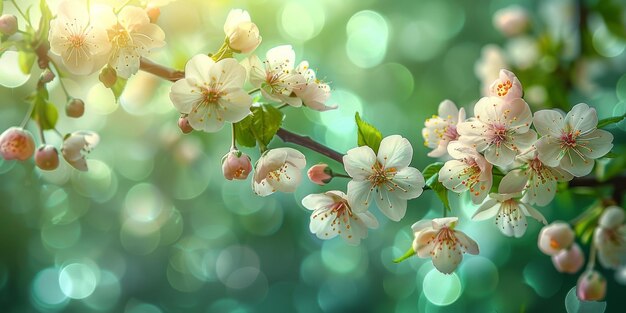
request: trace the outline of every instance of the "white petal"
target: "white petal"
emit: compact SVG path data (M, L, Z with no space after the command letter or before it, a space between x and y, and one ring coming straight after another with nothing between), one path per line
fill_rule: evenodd
M470 254L476 255L479 254L479 248L477 243L472 239L464 233L460 231L455 231L455 235L459 243L462 247L464 251Z
M413 242L413 248L419 258L428 258L432 257L432 253L435 248L435 243L436 243L435 239L438 231L431 229L426 229L426 230L419 232Z
M445 274L451 274L458 266L462 259L462 253L460 249L455 245L450 246L444 243L439 245L439 250L435 250L435 253L432 259L433 265L441 272Z
M467 183L464 183L467 177L466 175L460 175L469 167L464 162L456 160L451 160L446 162L439 172L439 181L448 189L454 192L460 193L468 189Z
M220 108L220 114L223 118L226 121L235 123L240 121L250 114L250 108L252 104L252 97L248 93L241 89L237 89L228 93L228 94L221 97L218 101Z
M497 214L500 209L500 203L495 199L489 199L480 206L474 214L473 213L472 220L474 220L479 221L488 219L493 217Z
M266 53L266 58L269 64L269 67L273 70L279 69L277 70L279 71L284 69L289 70L293 70L295 63L295 52L291 45L281 45L283 46L278 46L271 49Z
M283 150L284 150L287 154L286 162L291 164L297 168L302 169L307 166L306 165L306 159L304 155L299 151L295 149L291 148L277 148Z
M193 106L202 101L201 91L197 88L190 84L190 80L186 79L182 79L177 81L172 85L171 90L169 95L172 102L175 108L181 113L187 114L191 112L193 108Z
M273 186L272 186L267 182L268 181L264 179L259 183L255 182L257 181L252 180L253 191L258 195L264 197L269 195L275 192L276 191Z
M302 199L302 205L306 208L310 210L316 210L328 207L336 203L332 197L322 193L320 194L310 194Z
M465 122L457 124L457 131L460 136L459 138L459 142L470 147L472 147L478 151L482 151L487 148L488 144L487 140L485 138L485 134L488 130L487 125L481 121L473 118L469 118ZM447 150L450 151L450 148Z
M491 189L492 184L492 180L490 178L489 180L477 182L470 190L471 199L474 204L478 204L482 203L489 193Z
M516 152L503 145L499 146L494 145L490 145L484 152L484 156L486 160L494 165L498 166L505 167L509 165L515 160Z
M371 148L366 146L362 146L349 150L343 158L344 167L348 175L352 177L357 180L364 180L368 178L373 172L373 167L376 162L376 156Z
M371 197L378 196L372 192L372 184L368 181L359 181L351 180L347 186L347 193L348 201L354 212L361 213L367 211L369 206L372 201Z
M427 228L432 226L432 221L430 220L420 220L412 225L411 228L413 232L418 232L423 230Z
M604 130L596 129L587 135L579 137L577 141L581 147L580 147L579 151L585 155L590 158L596 159L601 157L605 155L612 149L613 145L612 143L614 138L610 132Z
M578 131L584 134L596 128L598 121L597 114L595 108L590 108L587 104L583 103L579 103L572 108L570 112L568 112L565 119L567 124L570 125L572 131L574 132Z
M534 130L530 130L525 133L522 133L512 136L512 142L514 147L518 149L517 153L519 154L520 152L528 149L536 142L537 138L537 135Z
M394 192L396 191L398 192L398 196L404 199L411 199L419 197L422 193L425 183L424 178L421 172L414 168L410 167L406 167L397 172L393 178L392 183L396 185Z
M285 163L278 176L271 176L267 178L268 183L274 187L278 191L289 193L294 192L300 184L302 176L301 169L297 168L289 163Z
M406 212L407 204L407 200L402 198L398 195L399 191L389 191L383 186L377 188L372 196L376 198L377 205L383 214L393 221L397 221L401 220L404 216Z
M506 174L501 181L498 187L498 192L506 194L518 192L522 191L525 187L528 181L528 176L526 171L518 170L513 170Z
M210 70L215 64L212 58L204 54L198 54L193 57L186 63L185 70L185 77L195 79L199 85L201 84L210 82L209 75Z
M446 99L440 103L438 109L438 113L440 117L447 120L452 120L454 124L455 123L458 117L459 111L454 103L450 100Z
M555 110L541 110L534 113L533 123L538 133L543 136L548 135L556 137L560 136L561 131L564 127L564 119L563 115L559 112Z
M546 165L552 167L558 166L562 156L561 154L562 150L559 143L551 136L544 136L539 139L535 144L538 153L538 157L541 162Z
M221 90L236 89L242 89L245 82L246 76L246 71L244 67L238 63L235 59L231 58L227 58L219 61L212 66L209 71L209 76L211 80L215 80L220 87L221 85Z
M495 222L497 226L503 234L510 237L514 236L517 238L521 237L525 233L527 226L527 222L524 214L522 213L517 204L508 206L515 206L514 208L510 208L510 211L506 211L505 212L506 208L502 207L496 218Z
M312 233L316 234L317 237L321 239L329 239L337 236L338 232L338 228L334 227L333 222L336 216L329 210L317 210L312 213L310 219L310 223L309 228Z
M261 156L255 167L254 177L254 181L259 183L267 177L269 173L279 169L284 165L287 159L288 155L288 151L284 148L278 148L276 149L271 149Z
M382 164L385 169L394 168L400 169L408 166L412 160L413 150L409 140L398 135L394 135L383 138L381 141L377 157L378 161Z
M567 149L564 156L560 161L560 167L564 170L568 172L577 177L581 177L587 175L592 171L595 161L587 157L583 158L574 151L574 149Z
M545 225L547 225L547 221L543 215L537 210L531 206L524 203L520 203L520 207L524 213L525 214L532 217Z

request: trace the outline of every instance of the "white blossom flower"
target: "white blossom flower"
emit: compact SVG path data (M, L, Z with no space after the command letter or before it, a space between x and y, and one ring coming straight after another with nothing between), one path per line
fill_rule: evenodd
M295 53L290 44L271 48L266 54L266 60L262 62L257 55L252 55L243 62L249 72L249 82L256 88L260 88L263 97L269 100L286 103L292 106L297 107L302 106L302 100L296 96L295 91L304 87L306 82L303 76L294 70L295 62Z
M71 166L81 171L87 171L88 169L85 157L99 143L100 139L97 133L89 131L75 131L65 138L61 151L64 158Z
M303 105L317 111L324 111L336 109L337 105L326 106L326 102L330 97L330 86L317 78L315 72L309 67L309 63L307 61L303 61L296 67L295 72L301 74L305 81L305 85L300 88L293 89L296 95L302 100Z
M277 191L286 192L294 192L297 187L300 183L302 178L301 170L306 166L306 160L304 155L300 152L291 148L276 148L265 152L258 161L255 167L254 176L252 181L253 191L260 196L267 196Z
M530 149L527 151L517 156L517 160L522 162L522 166L511 171L506 174L500 183L499 188L499 192L504 193L512 193L524 190L522 201L532 205L545 206L553 200L556 192L558 182L563 182L571 180L574 177L569 173L557 167L551 167L546 165L539 160L536 149Z
M441 272L445 274L449 274L453 272L463 259L462 253L479 254L479 248L476 242L470 238L464 233L455 229L458 222L458 217L448 217L429 220L421 220L411 226L415 236L413 243L413 249L419 258L432 258L433 265Z
M352 179L347 186L349 202L355 212L366 212L374 197L379 209L389 218L394 221L398 221L406 214L407 200L415 198L421 195L425 182L421 172L413 167L409 167L413 153L412 146L408 140L398 135L393 135L384 138L381 142L377 156L369 146L363 146L351 149L343 158L345 170Z
M424 146L434 149L426 155L430 157L442 157L447 155L447 147L449 142L458 140L459 136L456 128L458 124L465 121L466 116L464 108L457 109L456 105L451 100L444 100L439 104L438 115L434 115L430 118L426 119L425 124L425 128L422 129L422 135L424 139Z
M256 48L261 42L262 38L259 33L259 30L256 24L252 23L249 13L247 11L239 9L234 9L229 12L224 25L224 31L228 40L229 47L234 50L241 53L249 53L256 49Z
M330 239L339 235L349 244L354 245L358 245L361 239L367 238L368 227L374 229L378 227L378 222L374 215L367 211L361 213L353 212L351 207L348 202L347 197L342 191L329 191L328 192L317 194L311 194L303 198L302 205L308 209L313 211L310 220L310 231L315 234L319 239Z
M521 34L525 32L529 26L529 16L528 11L524 8L518 5L512 5L505 8L496 11L493 17L493 23L496 28L506 36L515 36Z
M558 254L563 250L569 249L575 242L575 234L570 225L564 222L554 222L549 225L543 227L540 232L538 238L538 248L544 253L551 256L554 256Z
M501 194L491 193L488 200L481 205L471 218L474 220L483 220L491 218L495 216L495 224L504 235L511 237L513 236L518 238L524 235L527 228L527 221L525 216L530 216L547 225L547 221L541 213L529 205L520 201L521 193L511 194Z
M177 81L171 86L170 98L179 113L188 114L187 118L189 123L194 129L209 132L215 132L221 129L225 121L234 123L240 121L249 114L252 103L252 97L242 89L246 78L245 69L235 59L229 58L216 62L206 55L201 54L195 56L188 61L185 68L185 78Z
M72 73L78 75L87 75L92 73L99 69L106 61L106 57L112 48L105 27L100 23L95 22L95 18L99 15L91 13L91 17L88 9L82 1L64 1L59 4L56 17L50 23L49 37L50 49L52 53L61 57L63 65Z
M498 166L507 166L513 162L517 154L530 147L536 141L536 133L529 128L532 121L532 114L528 105L523 99L519 98L504 102L503 98L493 97L484 97L476 103L474 110L475 117L457 125L457 131L460 136L459 141L465 144L473 146L479 152L483 152L486 159L491 163Z
M165 35L162 29L158 25L150 23L150 18L144 9L134 6L126 6L121 9L117 16L117 22L111 26L108 31L110 41L112 45L112 51L108 62L111 67L115 69L118 76L126 79L137 72L140 66L140 58L148 55L153 49L161 47L165 45ZM110 14L113 12L102 12L102 14Z
M495 97L500 97L506 102L522 97L523 91L521 83L515 75L514 73L505 69L501 69L499 73L499 77L491 84L490 89L490 96Z
M593 239L597 249L599 262L606 268L617 269L626 265L626 224L624 224L625 214L622 208L616 206L612 206L605 209L598 222L598 226L595 230Z
M571 111L564 117L562 113L555 110L542 110L535 113L534 124L537 131L542 137L535 143L538 153L538 157L542 163L552 167L559 166L566 171L577 177L589 174L593 168L596 159L601 157L608 153L613 146L613 135L605 130L596 129L598 121L596 110L581 102L573 107Z
M492 165L480 154L473 148L456 141L452 141L448 146L448 154L455 159L446 162L439 172L439 181L448 189L454 192L459 193L469 190L472 200L474 204L480 204L487 196L492 186Z

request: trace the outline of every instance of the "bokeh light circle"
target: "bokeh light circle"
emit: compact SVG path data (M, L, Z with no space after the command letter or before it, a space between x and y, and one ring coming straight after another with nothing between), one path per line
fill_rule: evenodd
M287 2L280 15L280 29L292 39L296 41L306 41L318 35L321 31L325 22L325 14L320 2L315 0L309 1Z
M66 266L60 271L58 281L62 292L68 297L74 299L82 299L88 297L95 291L97 283L97 279L96 275L91 267L85 264L79 263L73 263Z
M29 80L31 74L24 74L21 70L19 64L19 53L15 51L4 51L0 57L0 85L9 88L13 88L21 86Z
M460 279L456 273L449 274L447 275L442 273L435 269L432 269L425 277L423 283L423 292L427 299L432 303L441 306L449 305L455 302L460 296L462 292L462 287Z
M46 311L60 310L67 305L69 299L60 288L59 281L59 273L57 269L53 268L46 268L36 274L32 284L31 296L34 306L42 309Z
M356 65L363 68L371 68L381 63L385 56L387 50L387 46L389 27L384 17L380 14L374 11L368 10L364 10L353 15L348 22L346 28L348 36L346 44L346 52L350 60Z

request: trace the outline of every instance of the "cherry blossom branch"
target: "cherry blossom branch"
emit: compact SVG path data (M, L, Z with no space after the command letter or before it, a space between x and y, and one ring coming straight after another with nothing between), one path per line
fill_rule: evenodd
M281 127L276 134L283 142L296 144L314 151L326 156L342 164L343 164L343 154L331 149L328 147L311 139L310 137L306 136L299 135L289 131Z
M169 81L174 82L184 78L185 74L184 71L177 70L163 66L145 58L141 58L140 63L140 69Z
M569 187L593 187L603 185L613 185L613 191L612 198L618 205L622 203L624 193L626 192L626 176L617 176L605 181L599 181L593 177L581 177L575 178L569 182Z

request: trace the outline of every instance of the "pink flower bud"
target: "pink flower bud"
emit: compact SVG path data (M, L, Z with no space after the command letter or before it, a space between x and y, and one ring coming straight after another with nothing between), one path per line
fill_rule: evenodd
M625 218L625 214L624 209L616 206L610 206L605 209L601 216L599 220L599 225L606 229L614 229L619 226L623 224Z
M105 66L100 72L99 76L99 80L103 83L105 87L110 88L114 86L117 81L117 75L116 70L109 66Z
M539 234L538 241L538 246L540 250L546 254L551 256L555 255L564 249L568 249L573 243L575 235L569 224L562 222L555 222L542 228Z
M85 106L83 101L79 99L73 98L67 104L65 108L66 110L66 115L69 117L77 118L81 117L84 113L85 109Z
M48 69L47 69L41 74L40 79L40 81L45 84L49 83L50 82L55 79L55 74L51 71Z
M587 301L596 301L604 299L606 292L606 279L598 272L594 270L590 270L583 273L580 277L577 283L577 295L580 300Z
M0 33L4 34L5 35L10 36L16 33L18 29L18 21L15 15L5 14L1 16L0 17Z
M314 183L320 185L324 185L331 181L333 177L332 176L332 171L327 164L321 163L311 167L308 171L307 174L310 180Z
M577 243L573 243L569 249L564 249L555 255L552 256L552 261L555 267L559 272L566 273L575 273L580 270L584 263L584 255L580 247Z
M29 159L33 154L35 150L35 143L33 137L30 132L19 127L12 127L4 131L0 136L0 155L6 160L12 160L16 159L22 161Z
M53 146L49 145L43 145L38 148L35 154L35 162L38 167L43 170L53 170L57 168L59 164L59 158L57 149Z
M178 126L183 133L186 134L191 132L194 130L190 124L187 117L181 116L178 121Z
M528 29L529 23L529 19L528 12L523 8L517 5L513 5L506 8L501 9L494 14L493 21L494 26L502 33L507 36L515 36L524 33Z
M227 154L226 154L222 160L222 168L224 177L229 180L237 179L240 180L245 180L249 174L252 170L251 160L247 155L237 150L232 150Z
M159 17L160 17L161 11L159 7L148 7L147 9L146 7L146 12L150 20L150 23L155 23L157 22Z

